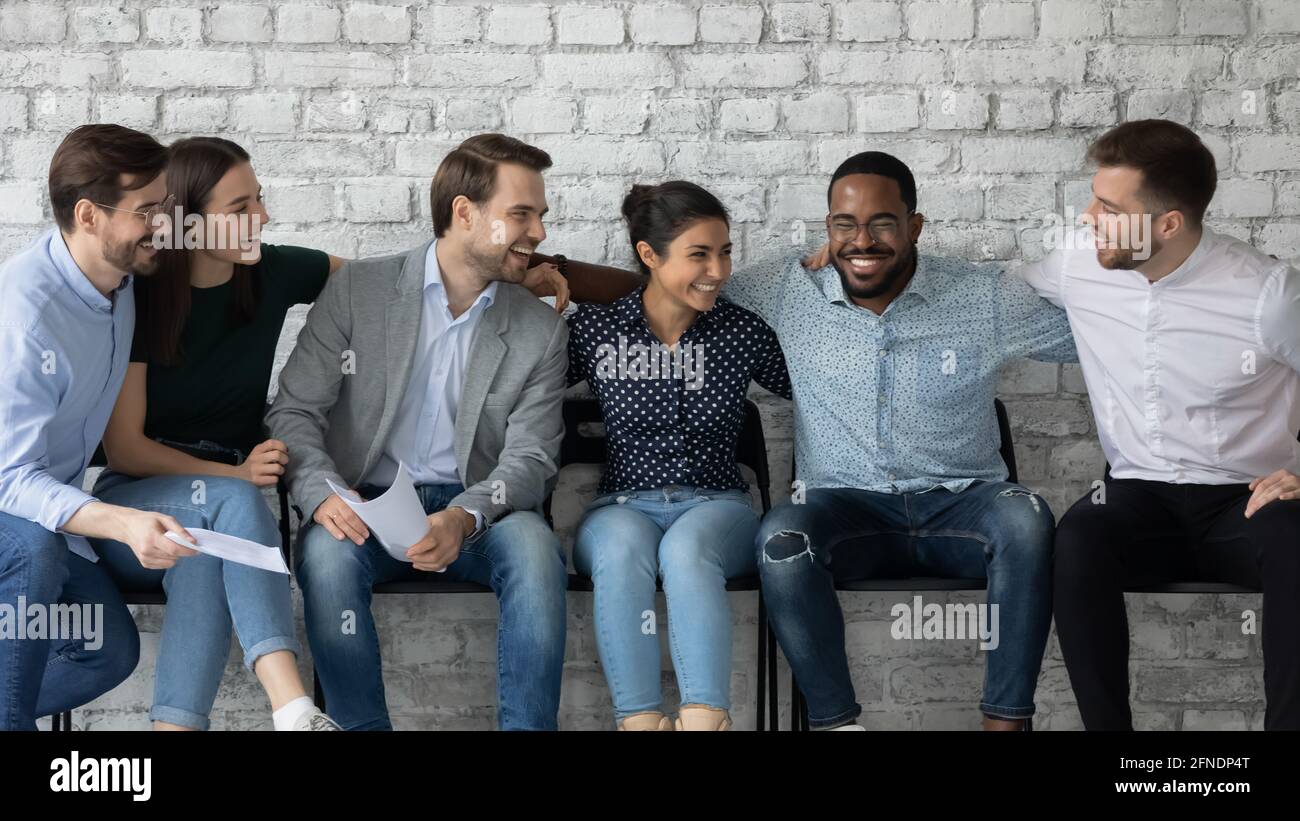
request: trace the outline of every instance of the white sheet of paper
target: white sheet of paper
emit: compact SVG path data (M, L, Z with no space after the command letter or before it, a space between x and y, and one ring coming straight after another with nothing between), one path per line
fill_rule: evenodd
M407 550L422 539L429 532L429 523L418 495L403 463L399 463L393 482L387 491L375 499L360 501L355 493L347 488L341 487L327 479L328 486L358 515L392 558L407 563L412 563L406 555Z
M226 534L199 528L187 528L187 531L197 539L197 543L188 542L172 530L164 534L171 540L177 543L215 557L261 569L288 575L289 571L284 561L282 552L279 548L268 546Z

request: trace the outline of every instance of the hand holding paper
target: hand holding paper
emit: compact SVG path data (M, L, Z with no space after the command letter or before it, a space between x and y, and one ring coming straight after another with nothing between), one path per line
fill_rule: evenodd
M186 529L197 541L191 543L174 531L169 531L165 534L168 539L184 546L215 557L261 569L288 575L289 572L280 549L214 531L192 527Z
M391 488L377 498L360 502L354 492L327 479L328 486L362 519L392 558L411 564L411 559L405 554L408 549L425 537L429 530L429 523L415 488L403 463L399 463Z

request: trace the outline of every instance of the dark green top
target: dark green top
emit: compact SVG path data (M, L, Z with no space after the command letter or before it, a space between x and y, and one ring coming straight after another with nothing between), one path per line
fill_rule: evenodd
M276 347L287 311L295 304L314 302L326 283L329 272L328 256L324 252L299 247L263 245L261 258L254 268L259 297L254 319L236 328L232 318L233 281L210 288L191 287L191 312L182 332L181 363L170 367L150 363L147 372L145 436L187 443L206 440L247 453L265 438L262 425ZM131 356L133 362L149 362L138 326Z

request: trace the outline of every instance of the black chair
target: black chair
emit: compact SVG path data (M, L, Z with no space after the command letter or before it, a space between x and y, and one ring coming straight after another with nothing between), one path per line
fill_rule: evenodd
M883 578L867 579L837 583L836 590L858 592L921 591L932 592L969 591L986 589L987 581L981 578L969 578L908 577L904 578ZM1001 400L995 398L994 403L1000 439L1000 453L1008 471L1008 482L1018 483L1018 473L1009 421L1006 409ZM791 676L791 704L790 727L792 731L808 730L807 706L792 671Z
M281 549L286 562L290 567L290 526L289 513L290 505L286 484L282 480L277 482L277 490L279 513L279 526L281 541ZM128 605L137 605L146 606L157 605L162 606L166 604L166 593L160 586L152 590L142 591L122 591L123 600ZM51 731L70 731L72 727L72 711L65 712L52 716ZM107 461L101 445L96 451L88 467L107 468Z
M604 424L598 401L592 398L567 399L562 406L565 434L561 444L560 468L575 464L605 464L606 456L604 432L595 432L592 426ZM774 730L776 721L776 693L775 665L767 662L775 657L775 640L767 628L766 612L756 575L727 581L729 591L759 591L758 638L758 729L764 730L764 709L768 686L772 688L771 721ZM758 407L747 399L745 420L737 446L737 460L754 471L764 513L770 509L769 476L765 442ZM491 593L490 587L476 583L421 579L377 584L371 590L375 594ZM577 592L591 592L594 588L589 578L571 573L567 589ZM313 685L316 704L324 711L326 703L318 675L313 667ZM549 496L543 504L547 521L551 522L551 500ZM295 506L301 524L303 513Z

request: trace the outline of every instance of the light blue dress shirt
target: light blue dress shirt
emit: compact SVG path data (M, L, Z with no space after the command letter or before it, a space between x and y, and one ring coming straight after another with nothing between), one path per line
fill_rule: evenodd
M409 380L381 458L364 481L384 487L392 483L399 461L403 462L414 484L461 484L454 448L455 426L471 345L482 314L494 300L498 283L491 282L469 308L456 318L452 316L436 253L438 243L435 239L426 254L421 323ZM482 529L481 513L470 511Z
M55 533L93 497L81 490L84 473L101 439L121 387L128 364L136 313L130 276L126 277L109 298L102 295L76 265L57 227L0 266L0 366L7 372L0 382L0 511L35 522ZM93 561L97 559L84 538L67 534L68 545L75 553Z
M722 293L764 319L776 332L787 361L794 398L797 477L808 488L844 487L894 493L923 491L941 487L958 492L978 480L1005 481L994 402L999 370L1008 361L1026 356L1051 361L1078 360L1065 312L1036 294L1023 280L995 266L978 265L957 259L919 255L917 269L909 285L880 316L853 303L845 293L835 266L807 272L797 256L783 255L744 268L730 279Z

